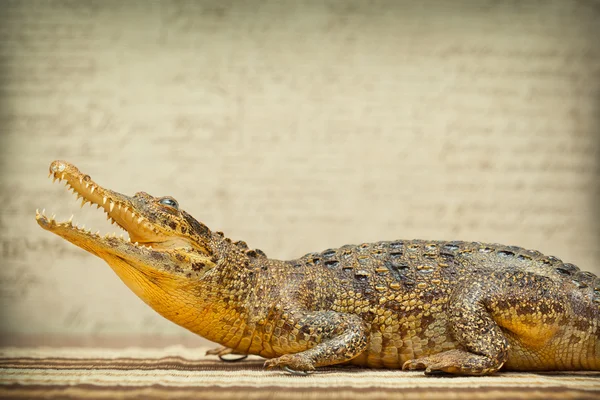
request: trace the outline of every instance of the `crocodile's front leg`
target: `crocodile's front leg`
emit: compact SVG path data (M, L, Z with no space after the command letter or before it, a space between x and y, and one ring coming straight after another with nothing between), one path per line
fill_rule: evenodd
M362 353L367 346L368 330L363 320L358 315L339 313L332 311L320 311L318 312L294 312L287 325L291 327L273 339L277 340L282 339L291 344L308 343L312 342L317 344L309 349L292 354L287 354L265 361L265 367L269 369L276 367L287 368L296 371L311 371L318 367L336 364L348 361Z

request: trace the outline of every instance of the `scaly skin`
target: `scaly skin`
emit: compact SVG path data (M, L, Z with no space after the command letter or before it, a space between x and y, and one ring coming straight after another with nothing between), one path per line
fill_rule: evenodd
M59 223L38 213L37 220L41 227L104 259L130 289L162 316L187 329L224 346L211 354L255 354L267 358L266 368L285 367L298 371L310 371L322 366L345 363L377 368L424 369L427 374L442 373L485 376L503 368L509 370L600 370L600 279L558 259L516 247L477 243L409 240L345 246L307 255L292 261L269 260L260 250L250 250L244 242L233 242L218 232L213 232L180 209L172 198L156 198L142 192L130 197L102 188L72 165L63 161L54 161L50 167L51 176L65 181L79 196L103 209L113 221L129 233L132 242L112 236L101 237L67 223Z

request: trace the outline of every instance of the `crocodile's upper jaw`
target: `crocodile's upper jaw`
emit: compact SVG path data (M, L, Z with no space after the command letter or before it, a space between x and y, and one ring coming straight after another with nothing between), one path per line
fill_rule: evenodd
M88 202L102 209L110 220L129 233L129 239L112 235L103 236L73 225L72 219L66 222L58 222L42 213L36 212L36 220L41 227L58 235L78 246L106 260L116 257L135 263L148 264L159 259L160 252L164 257L175 251L185 253L196 250L206 254L206 250L194 239L179 212L167 209L163 211L155 198L144 193L140 193L133 197L127 196L104 188L93 182L89 176L83 174L72 164L62 161L54 161L50 166L50 175L56 180L63 181L82 201L82 205ZM182 230L188 234L183 234Z

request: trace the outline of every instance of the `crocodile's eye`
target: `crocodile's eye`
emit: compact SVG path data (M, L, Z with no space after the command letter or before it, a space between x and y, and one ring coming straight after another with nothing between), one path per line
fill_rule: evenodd
M178 205L177 201L171 198L163 198L159 200L159 202L160 204L165 205L171 207L175 209L178 209Z

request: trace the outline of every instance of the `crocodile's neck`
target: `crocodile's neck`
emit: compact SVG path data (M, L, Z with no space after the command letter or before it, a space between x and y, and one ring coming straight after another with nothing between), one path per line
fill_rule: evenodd
M112 259L107 261L113 270L130 289L147 304L164 317L181 326L214 342L223 343L231 338L233 325L242 330L247 326L248 311L242 305L251 303L247 299L252 296L256 289L253 285L261 269L261 265L266 262L280 262L275 260L269 260L244 246L232 242L217 233L212 235L211 247L213 264L204 267L192 266L183 258L181 264L173 267L180 273L169 273L151 268L133 268L128 264ZM189 269L196 272L196 276L187 276Z

